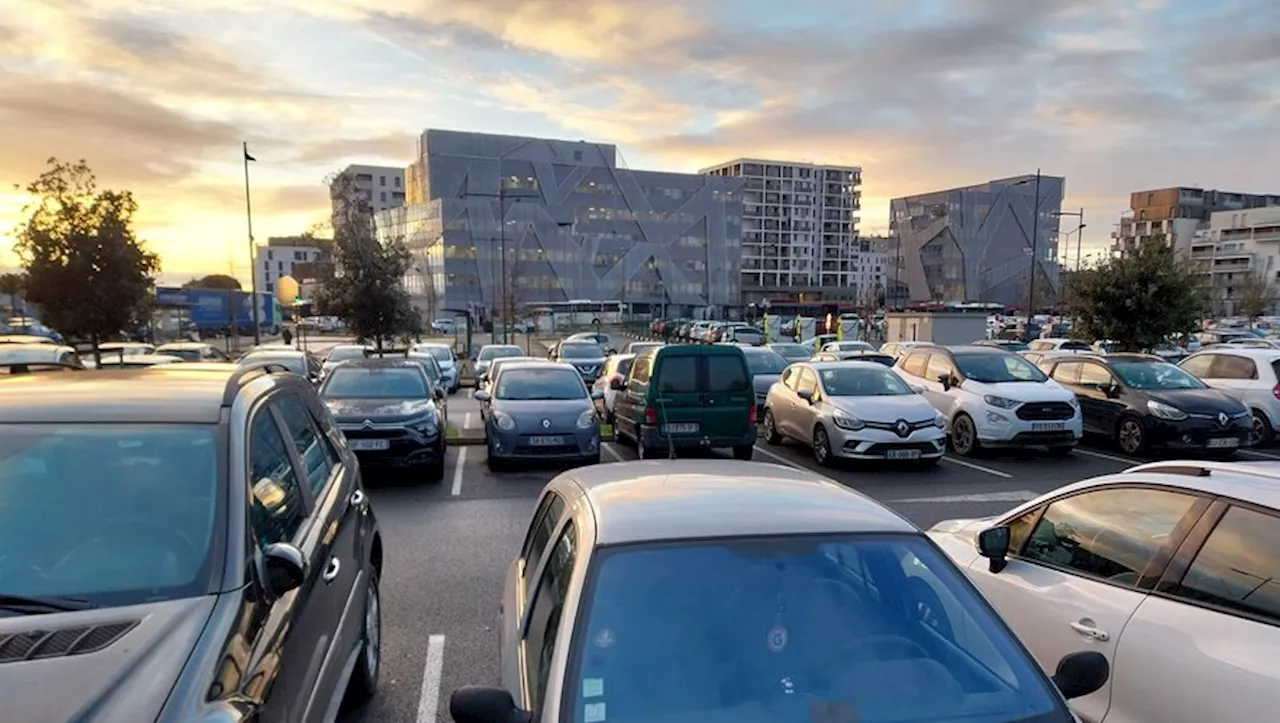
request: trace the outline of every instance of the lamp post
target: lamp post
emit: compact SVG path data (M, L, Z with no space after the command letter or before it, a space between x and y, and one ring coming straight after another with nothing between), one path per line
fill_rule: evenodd
M1081 267L1082 232L1086 225L1083 220L1084 218L1084 211L1082 207L1079 211L1073 212L1054 212L1052 215L1056 217L1070 216L1078 218L1078 225L1074 231L1077 235L1077 249L1075 271L1079 271ZM1069 246L1068 248L1068 257L1069 255Z
M1031 329L1034 313L1035 287L1035 273L1037 269L1038 241L1038 230L1041 178L1041 171L1038 167L1034 179L1035 189L1033 209L1033 220L1030 265L1028 289L1028 298L1027 321L1024 332L1025 341L1031 341ZM1012 185L1018 186L1030 183L1032 179L1024 179Z
M499 205L498 219L499 227L499 236L497 240L500 246L501 260L501 299L503 315L507 313L508 290L505 225L506 200L509 195L507 185L504 179L499 177L499 189L497 193L477 193L464 191L464 197L491 198L497 198ZM508 343L508 327L510 320L506 319L503 324L503 344ZM516 194L516 200L526 197L531 197L537 194ZM491 273L493 270L493 260L491 255Z

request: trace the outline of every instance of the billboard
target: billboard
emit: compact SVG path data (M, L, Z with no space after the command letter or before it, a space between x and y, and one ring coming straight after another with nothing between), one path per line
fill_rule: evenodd
M235 326L251 330L253 309L251 302L253 294L243 291L169 287L157 287L157 302L160 307L184 309L194 325L200 328L225 328L231 325L231 309L234 309ZM257 294L260 323L265 326L273 326L279 323L275 302L270 293L261 292Z

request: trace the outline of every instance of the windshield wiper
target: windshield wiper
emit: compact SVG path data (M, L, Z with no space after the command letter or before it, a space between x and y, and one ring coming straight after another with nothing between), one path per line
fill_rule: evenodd
M56 597L28 596L0 593L0 609L25 614L35 614L78 611L93 609L97 606L82 598L66 597Z

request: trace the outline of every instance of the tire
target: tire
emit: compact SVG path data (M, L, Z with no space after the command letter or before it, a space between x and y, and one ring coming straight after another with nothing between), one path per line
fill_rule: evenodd
M977 437L976 426L971 418L966 414L958 414L952 421L951 441L953 450L960 456L972 457L980 455L981 447Z
M771 410L766 409L763 421L763 426L766 443L772 446L778 446L783 440L782 436L777 431L775 419Z
M812 447L815 461L822 466L829 467L834 465L834 461L832 457L829 437L824 427L820 425L814 429Z
M739 445L733 447L733 455L736 460L745 461L751 461L754 453L754 445Z
M1252 413L1253 432L1251 439L1253 446L1267 446L1271 444L1275 441L1275 433L1270 421L1262 410L1254 409Z
M1114 440L1121 451L1131 456L1136 456L1146 451L1147 443L1141 421L1137 417L1127 416L1120 420L1115 431Z
M367 579L367 588L362 645L356 666L352 673L347 695L347 699L357 705L362 704L373 698L377 691L381 664L381 611L379 582L377 572L370 566Z
M1075 450L1075 445L1065 445L1063 446L1052 446L1048 448L1048 454L1052 457L1065 457L1071 454Z

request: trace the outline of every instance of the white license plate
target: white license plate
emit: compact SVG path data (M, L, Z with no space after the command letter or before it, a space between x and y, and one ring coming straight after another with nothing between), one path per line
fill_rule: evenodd
M1208 440L1207 447L1212 449L1231 448L1236 448L1240 445L1239 438L1216 438Z
M908 449L906 450L889 450L886 454L886 459L891 460L918 460L921 456L921 450Z
M389 449L389 440L381 439L356 439L347 441L353 451L383 451Z
M662 426L662 432L665 434L696 434L699 430L699 424L686 422L684 423L670 423Z
M534 436L529 438L529 442L530 446L561 446L565 444L563 436Z
M1065 430L1065 422L1036 422L1031 425L1031 430L1035 432L1054 431L1061 431Z

